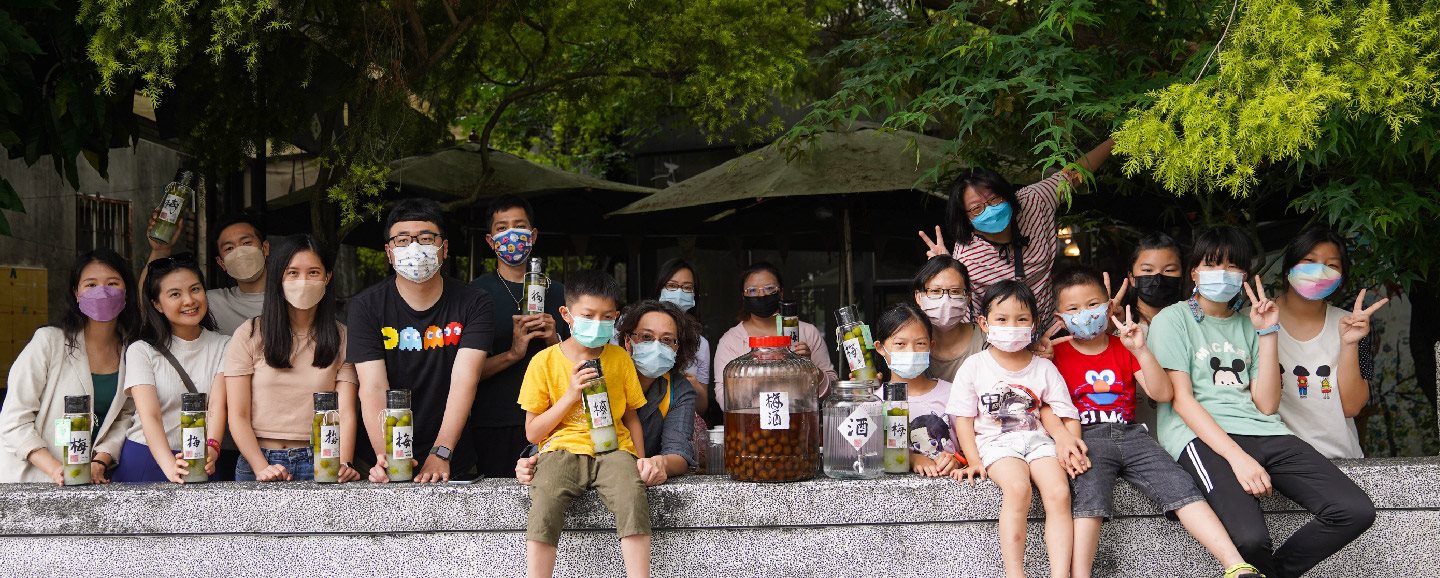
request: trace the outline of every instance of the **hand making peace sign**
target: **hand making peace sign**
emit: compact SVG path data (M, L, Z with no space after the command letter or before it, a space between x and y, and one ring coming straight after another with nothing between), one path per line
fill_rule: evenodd
M1350 314L1345 316L1340 320L1342 344L1348 346L1358 344L1369 332L1370 327L1369 320L1376 311L1388 303L1388 298L1383 298L1367 308L1362 307L1366 292L1363 288L1356 297L1353 310Z
M1273 326L1279 323L1279 309L1273 301L1266 297L1262 281L1258 275L1253 277L1254 283L1254 290L1249 284L1241 283L1252 305L1250 312L1250 318L1255 329L1262 330Z
M1145 329L1143 325L1133 320L1130 307L1126 306L1125 311L1125 316L1123 324L1116 315L1112 314L1110 319L1116 328L1119 337L1125 347L1132 352L1138 352L1144 350L1147 346Z
M928 248L926 255L927 259L940 255L950 255L950 251L946 246L942 234L942 229L938 224L935 228L935 235L933 240L927 235L925 231L916 231Z

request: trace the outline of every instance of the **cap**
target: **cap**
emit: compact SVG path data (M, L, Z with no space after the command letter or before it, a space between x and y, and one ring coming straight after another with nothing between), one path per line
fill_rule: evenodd
M858 308L854 305L846 305L836 310L837 321L840 326L858 322L859 318Z
M181 398L182 412L202 412L207 410L208 395L204 393L182 393Z
M89 395L80 395L76 396L64 396L64 410L66 414L87 414L91 412L91 399Z
M593 368L596 372L598 377L603 377L603 371L600 359L592 359L583 362L582 369L589 368Z
M410 390L400 389L391 389L387 391L386 400L386 405L387 409L411 409L411 394Z
M535 257L529 260L529 271L537 272L541 272L543 268L543 262L541 258Z
M886 401L906 401L907 397L907 384L903 382L890 382L883 385L883 399Z
M749 337L749 344L752 349L763 348L783 348L791 346L793 343L791 336L780 335L782 336L755 336Z
M780 312L783 317L797 317L799 313L799 303L795 301L781 301L780 306Z
M318 392L313 394L315 411L319 412L338 411L338 394L335 392Z

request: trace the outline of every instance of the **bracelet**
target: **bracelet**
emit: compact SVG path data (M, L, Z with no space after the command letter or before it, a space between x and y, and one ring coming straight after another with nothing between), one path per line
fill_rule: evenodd
M358 471L355 467L353 461L346 461L348 462L343 462L342 465L358 472Z
M219 442L215 439L211 438L212 439L207 439L206 446L212 448L217 451L221 451L221 447Z
M1278 332L1281 328L1278 323L1265 328L1257 330L1257 335L1262 336L1269 335Z

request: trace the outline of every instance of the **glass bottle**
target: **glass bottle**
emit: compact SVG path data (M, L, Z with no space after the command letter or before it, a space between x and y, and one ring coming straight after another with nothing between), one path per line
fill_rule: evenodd
M902 382L885 383L883 389L885 418L885 429L884 470L888 473L902 474L910 472L909 414L907 396L907 384Z
M872 381L876 379L876 367L873 361L872 351L874 344L869 327L861 321L857 307L853 305L847 305L835 311L838 322L837 333L837 344L840 349L840 361L849 372L840 375L848 375L851 380Z
M340 463L340 417L338 409L338 394L334 392L318 392L313 395L315 412L312 422L312 438L313 480L319 483L338 483Z
M705 474L717 475L726 473L725 466L725 446L724 442L725 434L723 426L717 426L706 431L710 442L710 449L707 455L707 462L705 470Z
M165 188L165 195L158 208L159 213L154 224L147 233L150 238L162 243L169 243L173 238L176 228L185 208L189 206L194 193L191 184L194 174L190 171L182 171L179 182L170 182Z
M205 469L209 452L207 428L208 406L208 396L204 393L182 393L181 400L180 426L181 430L181 454L186 463L187 474L181 478L186 483L203 483L209 480Z
M724 368L725 422L723 426L725 469L734 480L745 481L780 482L806 480L814 477L819 465L820 420L817 393L821 375L810 359L793 354L791 338L785 336L750 337L750 352L735 359Z
M877 384L873 381L839 381L826 399L824 407L824 472L829 477L843 479L874 479L884 474L884 462L882 452L885 442L884 422L881 399L873 393Z
M550 279L543 274L543 262L541 258L530 258L528 268L524 277L523 288L525 299L522 315L542 314L545 310L545 297L546 291L550 284Z
M384 432L386 444L387 476L391 482L409 481L413 479L414 439L413 414L411 410L411 394L409 390L391 389L387 391L386 408L384 415Z
M618 438L607 388L599 359L593 359L585 362L583 367L595 369L597 376L586 383L582 391L582 398L595 454L602 455L618 449Z
M791 336L792 344L800 342L799 329L799 306L798 302L792 301L782 301L780 304L780 315L777 319L777 335Z
M63 483L67 486L91 484L92 438L92 428L93 420L90 395L64 396L64 415L60 420L64 426L65 436L59 436L57 443L64 446L61 452L64 458Z

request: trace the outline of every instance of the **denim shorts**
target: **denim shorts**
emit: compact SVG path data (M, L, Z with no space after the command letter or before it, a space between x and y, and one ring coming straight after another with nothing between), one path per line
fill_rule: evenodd
M1163 449L1142 424L1102 423L1083 426L1082 434L1092 464L1091 468L1073 481L1073 518L1110 518L1113 499L1113 491L1117 478L1123 478L1156 503L1172 518L1175 510L1192 503L1205 500L1191 478Z
M284 466L294 481L313 480L313 450L307 446L298 448L286 449L260 449L269 464ZM236 465L235 476L235 481L256 481L256 472L242 454Z

